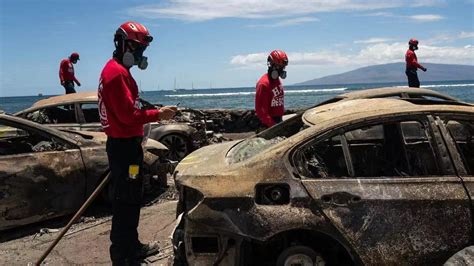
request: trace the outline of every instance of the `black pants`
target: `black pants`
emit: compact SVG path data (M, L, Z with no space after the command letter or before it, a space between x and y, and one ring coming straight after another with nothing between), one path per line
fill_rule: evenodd
M75 89L74 88L74 81L65 81L63 86L65 89L65 93L67 94L76 93Z
M143 152L141 144L142 137L124 138L108 138L107 140L106 147L111 173L111 183L114 193L112 204L113 217L112 218L112 226L110 235L110 239L112 243L110 247L110 255L113 265L124 265L126 259L134 259L133 254L139 243L137 227L139 223L140 211L143 192L143 181L141 173L135 179L130 178L129 169L129 165L138 165L141 172L143 161Z
M406 73L408 80L408 86L410 87L414 87L419 88L420 86L420 82L417 75L417 70L415 69L406 69Z

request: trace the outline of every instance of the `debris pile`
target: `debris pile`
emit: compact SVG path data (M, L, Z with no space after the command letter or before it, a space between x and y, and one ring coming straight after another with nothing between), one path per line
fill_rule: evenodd
M235 109L230 110L228 109L203 109L205 110L200 110L204 115L207 122L206 124L207 130L211 130L217 133L235 133L252 132L256 130L260 125L259 119L256 117L255 110ZM290 114L295 112L297 110L286 110L284 114Z

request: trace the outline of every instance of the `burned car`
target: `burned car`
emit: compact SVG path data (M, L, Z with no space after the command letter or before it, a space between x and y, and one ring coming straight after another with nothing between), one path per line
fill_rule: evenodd
M46 124L55 127L77 130L98 131L102 131L98 109L98 97L96 92L80 92L78 93L63 95L52 97L38 101L31 107L15 114L17 116L42 124ZM207 144L207 136L205 120L197 110L189 109L181 109L179 113L173 121L162 121L151 124L152 128L150 134L150 138L159 141L169 148L168 158L172 160L178 161L195 149ZM141 101L146 103L148 108L157 108L143 100Z
M75 212L89 196L106 175L108 171L108 161L105 149L106 135L101 132L67 132L40 125L24 119L0 113L0 230L11 228L68 214ZM158 170L164 168L159 157L167 150L165 146L154 140L147 140L145 147L143 172L145 184L152 186L155 179L160 180L167 175ZM104 197L111 190L105 188Z
M433 265L440 264L473 241L474 153L474 109L472 105L449 100L411 99L358 99L326 104L309 110L247 139L204 147L190 154L181 161L174 172L175 182L180 194L177 210L178 220L173 236L176 262L191 265L369 265Z

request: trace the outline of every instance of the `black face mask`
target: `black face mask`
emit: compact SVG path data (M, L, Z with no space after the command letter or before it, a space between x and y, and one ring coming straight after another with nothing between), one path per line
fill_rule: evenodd
M134 50L132 51L127 51L123 54L122 58L122 62L124 66L129 67L136 65L141 69L143 70L147 68L148 64L147 59L147 57L143 56L143 54L146 48L146 46L139 46L134 49L132 48L130 44L127 44L129 48L129 50Z
M287 75L287 72L283 69L285 68L270 67L268 70L268 74L270 77L270 78L275 80L279 78L285 79Z

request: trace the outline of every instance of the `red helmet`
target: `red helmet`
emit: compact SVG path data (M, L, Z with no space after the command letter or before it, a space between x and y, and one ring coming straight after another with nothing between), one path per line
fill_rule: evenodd
M70 55L70 59L73 60L81 60L79 58L79 54L75 52L74 52Z
M409 45L414 46L418 46L418 40L414 38L413 38L409 40Z
M146 46L150 45L149 44L153 39L153 38L149 33L146 27L139 23L131 21L130 21L123 23L117 30L115 34L115 39L121 38L123 40L129 40L134 41L142 45Z
M273 65L277 65L281 67L284 67L288 65L288 58L285 52L281 50L275 50L271 52L267 59L267 64L268 62L269 66Z

